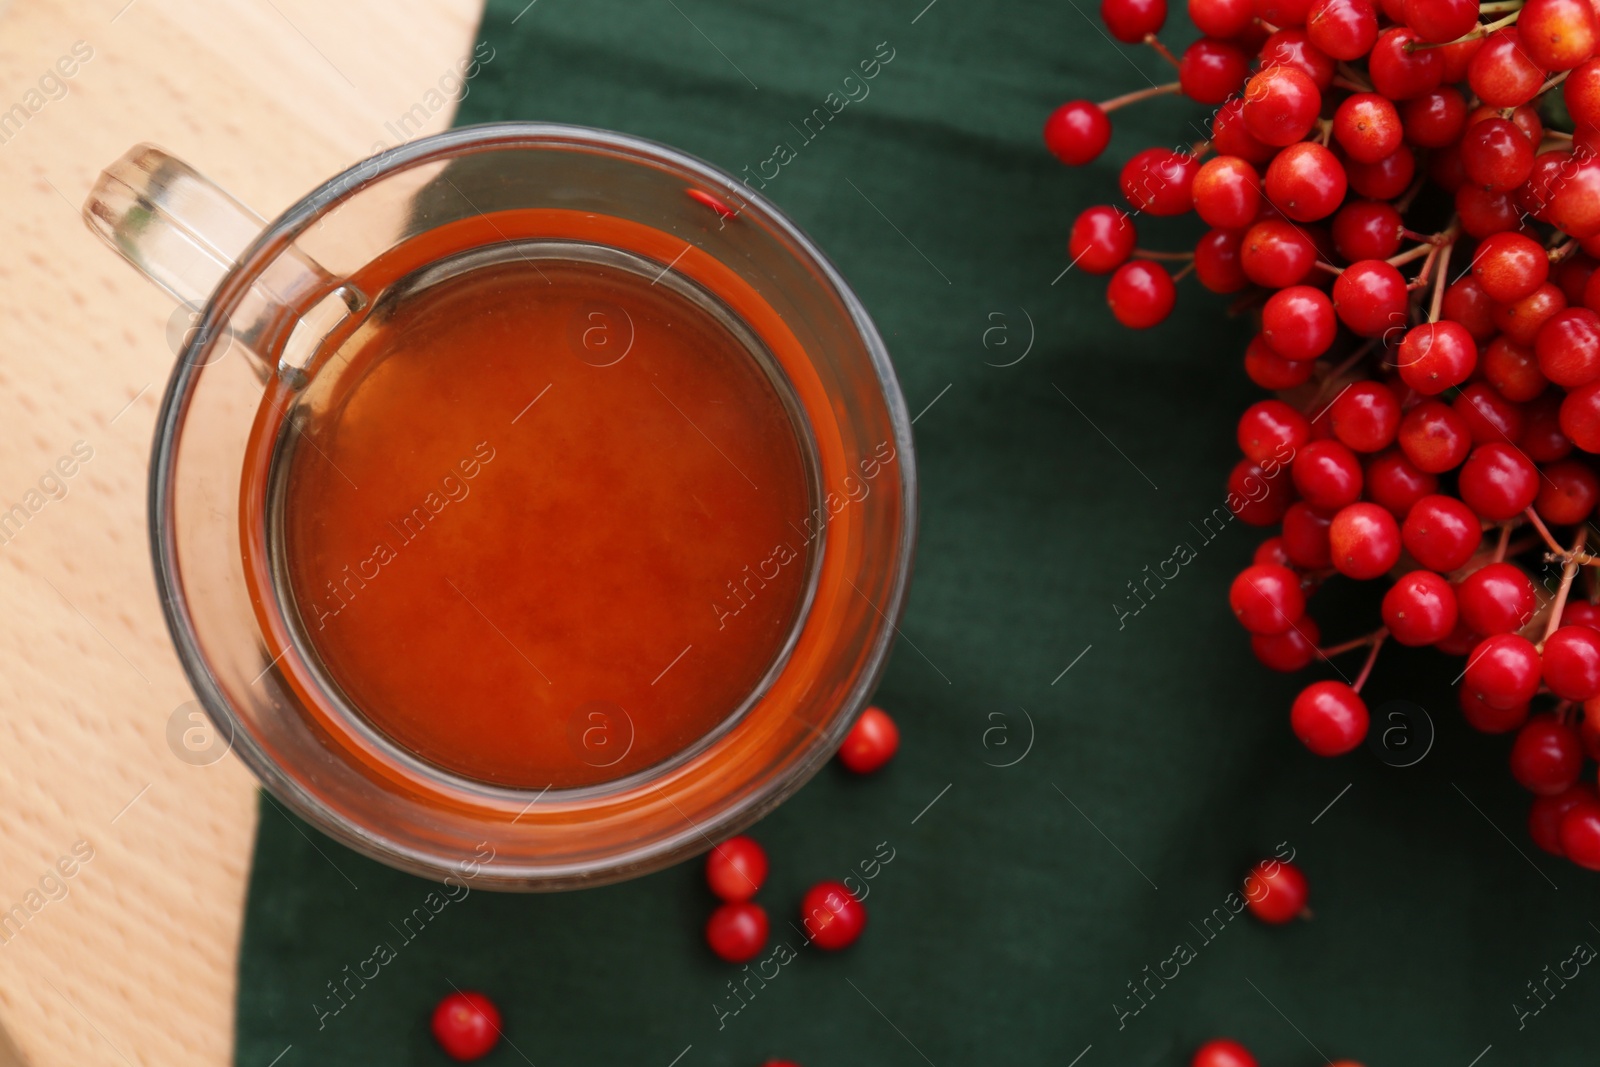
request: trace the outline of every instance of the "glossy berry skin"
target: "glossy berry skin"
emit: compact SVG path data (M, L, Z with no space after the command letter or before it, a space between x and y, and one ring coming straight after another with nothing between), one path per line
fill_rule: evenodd
M1549 267L1549 256L1539 243L1520 233L1502 233L1490 236L1479 245L1472 262L1472 274L1492 299L1501 303L1516 301L1530 294L1547 280Z
M1458 585L1456 592L1462 619L1474 632L1484 636L1514 632L1527 625L1539 605L1532 582L1524 572L1514 564L1502 561L1489 563L1463 578Z
M1486 39L1468 64L1468 84L1483 103L1493 108L1513 108L1528 103L1537 93L1544 80L1546 72L1533 62L1522 45L1516 27L1512 26L1498 30Z
M1297 285L1278 291L1270 296L1262 310L1262 335L1272 350L1286 360L1295 361L1314 360L1328 350L1337 332L1337 320L1332 301L1320 290L1307 285Z
M813 886L804 896L801 903L801 914L806 934L817 947L830 951L837 951L850 945L858 938L866 925L867 915L865 908L841 882L825 881Z
M1459 323L1466 329L1475 341L1481 344L1494 336L1497 329L1493 322L1493 300L1474 277L1469 274L1459 278L1447 287L1442 308L1443 318Z
M872 773L885 765L897 752L899 744L899 731L892 718L880 708L870 705L860 715L840 746L838 758L848 769L858 774Z
M708 855L705 872L707 883L714 895L727 903L747 900L754 896L764 882L768 871L767 856L759 844L748 836L741 835L729 839L716 846Z
M1308 13L1306 31L1312 45L1333 59L1344 61L1358 59L1366 54L1375 42L1378 34L1378 20L1376 8L1370 0L1314 0Z
M1434 644L1448 637L1454 629L1457 621L1456 597L1448 582L1435 573L1427 570L1418 570L1403 576L1386 594L1382 602L1381 615L1392 636L1400 644L1416 647Z
M1466 102L1460 91L1448 84L1439 88L1406 101L1399 113L1404 127L1404 137L1409 143L1422 148L1442 148L1458 140L1465 127L1467 116Z
M1268 390L1280 390L1289 389L1304 383L1310 378L1316 367L1315 361L1301 361L1297 362L1286 360L1273 351L1258 333L1247 346L1244 363L1247 374L1255 385Z
M1240 36L1254 19L1254 11L1250 0L1188 0L1188 12L1191 22L1205 35L1226 39Z
M1354 383L1340 392L1329 408L1329 417L1334 436L1353 451L1365 453L1381 451L1395 440L1401 418L1400 404L1392 391L1380 382L1364 381Z
M1390 512L1398 522L1404 520L1417 502L1437 492L1438 480L1436 476L1420 471L1398 451L1388 451L1374 458L1368 465L1365 476L1367 498Z
M768 939L769 921L763 908L748 901L722 903L712 914L705 927L705 936L710 949L721 959L730 963L744 963L758 955Z
M1583 753L1577 730L1550 714L1540 714L1530 718L1518 733L1511 750L1510 765L1513 777L1526 789L1540 795L1558 795L1575 785L1582 769Z
M1357 199L1350 200L1335 214L1331 227L1335 249L1339 255L1352 264L1367 260L1383 260L1396 254L1402 242L1403 220L1393 206L1383 202Z
M1297 696L1291 708L1291 727L1297 738L1314 754L1327 757L1342 755L1359 746L1365 737L1368 727L1369 717L1365 702L1348 684L1335 681L1319 681L1309 686Z
M1400 530L1393 516L1378 504L1364 501L1348 505L1335 515L1329 529L1330 546L1333 565L1340 573L1358 580L1370 580L1387 572L1398 560L1401 550Z
M1281 219L1269 219L1256 223L1246 231L1241 246L1241 266L1249 280L1266 288L1281 289L1298 284L1307 278L1314 268L1318 255L1316 247L1301 228Z
M1554 186L1546 220L1553 224L1571 236L1581 240L1600 235L1600 160L1592 155L1587 158L1577 159L1564 169L1563 180Z
M1285 553L1293 565L1312 570L1319 570L1331 567L1332 561L1328 532L1333 515L1316 509L1301 500L1290 505L1283 517L1283 545Z
M1531 806L1528 821L1529 834L1540 848L1555 855L1564 855L1560 833L1562 821L1568 812L1580 805L1600 806L1600 794L1596 793L1595 787L1587 783L1579 783L1559 794L1536 796Z
M1415 29L1423 40L1433 43L1450 42L1468 33L1478 22L1478 4L1473 0L1403 0L1404 22Z
M1477 187L1490 192L1504 192L1516 189L1528 179L1533 167L1536 146L1509 120L1497 117L1477 122L1468 129L1460 142L1461 162L1468 178Z
M1478 519L1464 503L1452 497L1441 495L1424 497L1413 506L1401 527L1402 543L1411 556L1428 569L1441 573L1448 573L1465 565L1476 551L1481 541L1481 527Z
M1189 1067L1258 1067L1258 1061L1245 1047L1234 1041L1226 1039L1214 1039L1201 1046L1195 1053Z
M1542 324L1534 340L1534 351L1541 372L1548 380L1569 390L1588 384L1600 378L1600 315L1586 307L1562 309Z
M1331 215L1343 202L1349 184L1344 168L1330 150L1315 142L1299 142L1285 147L1274 159L1267 169L1264 185L1270 202L1291 219L1302 222L1316 221Z
M1600 478L1589 465L1580 461L1567 460L1548 465L1544 470L1534 508L1547 523L1555 525L1575 525L1582 522L1593 512L1600 497Z
M1108 145L1112 131L1109 116L1096 104L1086 100L1075 100L1063 104L1053 111L1044 124L1043 136L1047 149L1065 164L1072 166L1086 165L1098 157Z
M1255 220L1261 205L1261 186L1260 177L1253 165L1237 156L1220 156L1207 161L1200 167L1193 184L1194 208L1203 221L1214 228L1243 229Z
M1587 0L1529 0L1522 10L1517 25L1520 37L1530 59L1545 70L1555 72L1574 69L1589 59L1596 50L1597 33L1595 12Z
M1409 295L1406 282L1398 269L1381 260L1372 259L1352 263L1335 279L1333 287L1333 304L1340 320L1357 335L1372 338L1381 337L1392 330L1403 331L1407 325L1406 307Z
M1582 702L1600 695L1600 633L1586 626L1562 626L1546 639L1542 653L1542 672L1545 685L1560 699Z
M1586 601L1569 600L1564 609L1561 622L1562 626L1576 625L1587 626L1593 629L1600 630L1600 605L1592 604ZM1586 716L1585 722L1589 721Z
M1130 329L1146 329L1156 326L1168 317L1176 301L1176 290L1170 274L1158 264L1147 260L1133 260L1118 268L1107 287L1107 302L1113 314L1122 325Z
M1147 35L1159 32L1163 25L1167 14L1166 0L1102 0L1100 7L1100 17L1113 36L1124 43L1133 44L1141 42Z
M1416 171L1416 157L1408 146L1403 144L1396 152L1380 161L1369 164L1350 161L1345 169L1349 187L1357 196L1374 200L1389 200L1398 198L1411 183Z
M1269 564L1253 564L1238 575L1230 586L1229 601L1235 616L1246 630L1254 634L1268 635L1279 634L1292 628L1305 611L1305 602L1298 576L1288 568Z
M1461 498L1482 518L1493 522L1509 519L1519 514L1532 504L1537 495L1539 484L1538 472L1530 460L1510 444L1491 443L1478 446L1469 456L1461 469L1458 486Z
M1084 210L1075 221L1070 232L1068 250L1070 260L1078 269L1091 274L1105 274L1114 271L1128 260L1134 250L1137 237L1135 228L1129 216L1114 207L1100 204Z
M1397 26L1382 32L1369 55L1369 73L1375 91L1391 100L1400 101L1429 92L1440 85L1444 72L1444 61L1436 49L1417 49L1416 45L1424 43L1418 34L1409 27Z
M1403 416L1397 432L1397 440L1406 457L1421 471L1436 474L1455 469L1467 458L1473 444L1468 427L1460 415L1442 402L1430 400L1417 405Z
M1402 381L1420 394L1427 396L1435 395L1466 380L1477 364L1477 344L1465 327L1455 321L1441 320L1416 326L1407 332L1400 346L1396 361Z
M1503 335L1494 339L1483 350L1480 357L1480 366L1485 381L1505 400L1519 404L1535 398L1544 391L1549 383L1540 370L1533 350Z
M1470 653L1463 677L1466 687L1480 696L1484 702L1498 709L1509 710L1525 704L1536 694L1540 680L1540 663L1538 653L1532 643L1517 635L1507 633L1487 637Z
M1600 870L1600 804L1586 799L1574 805L1563 815L1559 830L1559 841L1562 854L1576 864L1589 870Z
M1525 416L1520 406L1510 403L1484 381L1473 381L1463 386L1452 406L1466 426L1474 444L1484 444L1502 442L1514 443L1522 434L1525 424Z
M1290 494L1282 483L1286 472L1280 466L1271 478L1262 467L1247 459L1241 459L1230 472L1227 483L1226 504L1240 520L1251 526L1270 526L1280 521L1290 502Z
M1183 215L1193 208L1193 182L1200 165L1193 155L1162 148L1150 148L1137 153L1124 164L1119 177L1121 189L1128 202L1138 210L1157 217Z
M1527 703L1515 704L1508 708L1497 708L1487 702L1482 696L1464 684L1459 689L1459 702L1464 718L1473 729L1486 734L1503 734L1519 729L1527 719L1530 709ZM1472 652L1472 644L1459 654L1465 655ZM1457 654L1453 649L1450 654Z
M1214 293L1225 294L1238 292L1250 283L1243 271L1240 257L1241 233L1236 230L1213 229L1196 243L1194 264L1196 276L1203 286Z
M1252 634L1250 640L1252 652L1261 663L1270 669L1286 673L1300 670L1318 658L1317 645L1320 639L1320 631L1314 620L1308 615L1302 617L1292 628L1280 634L1268 635Z
M1284 455L1292 455L1311 438L1311 424L1299 411L1279 400L1264 400L1251 405L1240 418L1237 429L1236 439L1242 453L1257 464Z
M1235 96L1218 108L1212 120L1212 132L1213 146L1219 154L1237 156L1257 165L1269 163L1276 149L1260 141L1251 134L1243 121L1243 96Z
M1360 498L1363 482L1363 473L1358 459L1348 447L1336 441L1320 440L1308 444L1298 452L1290 468L1293 483L1303 498L1311 505L1332 512L1353 503Z
M1297 143L1311 130L1321 105L1321 93L1313 79L1301 70L1287 66L1278 66L1261 71L1249 79L1244 90L1243 117L1245 128L1254 138L1267 145L1281 147Z
M1186 48L1180 61L1179 78L1182 93L1200 104L1214 105L1222 103L1241 88L1250 72L1250 57L1233 42L1201 37Z
M1578 448L1589 453L1600 453L1600 380L1575 388L1561 402L1559 410L1559 426L1562 433Z
M1275 860L1264 860L1257 864L1246 878L1244 884L1244 894L1251 913L1262 922L1278 926L1299 917L1306 911L1308 899L1308 883L1302 871L1291 863Z
M431 1017L431 1029L435 1040L449 1057L461 1063L479 1059L488 1054L498 1042L501 1030L501 1018L497 1007L483 993L458 991L448 995L439 1002Z

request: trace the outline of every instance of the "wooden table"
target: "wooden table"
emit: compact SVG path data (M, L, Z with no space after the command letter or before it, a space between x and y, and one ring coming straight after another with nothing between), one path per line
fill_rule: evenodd
M0 323L0 705L0 1016L18 1048L0 1058L40 1065L229 1064L238 944L255 815L254 782L233 756L203 768L184 764L168 748L168 720L192 695L168 641L151 578L145 500L149 445L156 407L174 356L165 335L173 304L95 240L78 217L79 206L99 170L136 141L150 140L176 153L269 218L324 178L396 137L385 128L437 90L472 48L478 0L0 0L0 191L7 231L0 243L0 278L6 311ZM429 132L449 125L451 100L428 116Z

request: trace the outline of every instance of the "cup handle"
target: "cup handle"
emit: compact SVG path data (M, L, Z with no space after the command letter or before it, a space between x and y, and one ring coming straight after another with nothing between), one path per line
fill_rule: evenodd
M89 228L144 276L195 314L202 310L217 287L267 225L266 220L184 162L155 145L139 143L103 171L82 207L82 215ZM293 246L272 261L232 313L226 327L231 337L242 340L264 374L273 372L264 357L298 320L298 313L340 287L340 281Z

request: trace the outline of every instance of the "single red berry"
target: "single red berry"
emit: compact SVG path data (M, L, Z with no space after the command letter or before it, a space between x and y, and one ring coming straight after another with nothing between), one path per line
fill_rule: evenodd
M1260 177L1252 164L1241 158L1233 156L1219 156L1208 161L1200 167L1193 184L1193 198L1196 212L1209 226L1226 229L1244 229L1254 221L1260 209L1261 197Z
M1124 43L1139 44L1147 35L1159 32L1163 25L1167 14L1166 0L1101 0L1100 15L1113 36Z
M850 770L859 774L871 773L885 765L896 753L899 743L898 728L890 716L878 707L869 706L861 714L845 738L838 752L840 761Z
M1516 199L1525 186L1513 191L1491 191L1479 185L1461 184L1454 193L1456 211L1461 227L1468 235L1480 239L1493 234L1517 229L1523 221L1524 212Z
M1245 233L1240 251L1242 270L1251 281L1266 288L1281 289L1298 284L1307 278L1315 267L1319 251L1301 227L1281 219L1267 219L1254 224Z
M1191 21L1201 33L1218 38L1234 38L1240 36L1255 18L1251 0L1188 0L1188 11Z
M1497 330L1492 319L1494 301L1474 277L1468 274L1447 286L1441 310L1444 319L1456 322L1468 330L1473 339L1480 343L1493 337Z
M1311 425L1301 413L1282 401L1276 400L1265 400L1252 405L1241 417L1237 429L1237 441L1243 454L1256 463L1262 463L1285 454L1292 455L1311 438Z
M1510 710L1526 704L1536 694L1540 680L1540 662L1538 653L1532 643L1517 634L1503 633L1487 637L1470 653L1463 677L1465 685L1490 705L1502 710Z
M1536 796L1531 806L1528 821L1529 834L1541 849L1559 856L1564 855L1561 843L1560 830L1562 822L1567 813L1580 804L1600 805L1600 794L1596 793L1595 787L1588 783L1580 783L1559 794Z
M1586 800L1574 805L1563 817L1560 825L1559 836L1562 853L1573 862L1589 870L1600 870L1600 803Z
M1527 574L1514 564L1502 561L1487 564L1461 579L1456 590L1462 618L1475 633L1485 636L1518 631L1529 622L1538 606L1538 602L1533 585Z
M1127 261L1134 249L1136 241L1136 230L1130 217L1116 208L1105 204L1086 208L1076 219L1070 232L1068 251L1071 262L1086 273L1103 274L1112 272Z
M453 1059L462 1062L477 1060L488 1054L498 1042L501 1031L501 1016L495 1004L483 993L458 991L445 996L435 1008L430 1022L433 1036L445 1053Z
M1194 155L1162 148L1148 148L1134 155L1123 166L1119 178L1122 194L1134 208L1154 216L1172 216L1184 214L1193 208L1193 182L1200 165Z
M1405 140L1418 147L1434 149L1447 146L1458 140L1465 127L1467 112L1466 100L1455 86L1445 85L1439 88L1412 98L1404 103L1398 112L1404 128Z
M1348 185L1345 169L1329 149L1315 142L1299 142L1285 147L1274 159L1267 169L1264 184L1267 195L1276 208L1293 220L1307 222L1317 221L1331 215L1343 201Z
M1585 626L1561 626L1545 640L1542 655L1542 672L1545 685L1558 697L1565 700L1585 701L1600 695L1600 633Z
M1254 383L1264 389L1276 391L1290 389L1307 381L1315 369L1316 361L1291 361L1282 359L1258 333L1247 346L1244 363L1247 374Z
M1600 60L1591 60L1575 68L1561 87L1563 99L1572 118L1579 127L1600 127Z
M1196 1052L1189 1067L1258 1067L1257 1059L1242 1045L1229 1039L1214 1039L1201 1046Z
M1392 390L1380 382L1364 381L1354 383L1342 391L1329 407L1329 416L1334 436L1355 452L1379 452L1395 440L1401 417L1400 405Z
M1456 321L1442 320L1416 326L1406 333L1397 353L1397 363L1401 379L1415 391L1425 396L1435 395L1466 380L1477 363L1477 345L1468 330Z
M802 899L801 912L805 930L812 943L825 950L834 951L847 947L859 937L866 924L867 914L863 904L840 882L824 881L813 886Z
M1276 925L1286 923L1303 915L1306 911L1308 898L1308 882L1302 870L1290 863L1269 858L1255 865L1245 879L1243 889L1249 909L1261 921Z
M1547 74L1529 57L1522 45L1516 27L1510 26L1498 30L1484 41L1468 64L1467 79L1472 90L1484 104L1497 108L1514 108L1527 103L1535 97Z
M1466 505L1453 497L1434 495L1423 498L1414 505L1404 521L1401 533L1404 548L1423 566L1441 573L1448 573L1465 565L1476 551L1481 541L1481 527L1478 519Z
M1487 382L1473 381L1464 386L1451 407L1463 420L1475 445L1496 442L1515 442L1524 431L1525 417L1522 408L1500 396Z
M1419 34L1422 40L1433 43L1447 43L1466 34L1478 24L1478 6L1475 0L1404 0L1403 7L1405 22Z
M1210 291L1221 294L1238 292L1249 284L1249 279L1244 275L1240 258L1241 230L1212 229L1197 242L1193 262L1197 279Z
M1362 491L1363 475L1359 460L1347 446L1332 440L1320 440L1309 443L1297 453L1290 469L1293 483L1307 503L1325 510L1334 511L1358 500Z
M1397 432L1398 443L1408 459L1422 471L1435 474L1454 469L1465 460L1472 446L1470 432L1463 419L1449 405L1429 399L1411 409L1403 418Z
M1293 361L1312 360L1326 352L1337 331L1337 321L1332 302L1321 290L1305 285L1297 285L1276 292L1267 301L1262 311L1262 335L1275 352L1285 359Z
M751 899L760 888L768 873L768 861L765 852L755 840L747 836L741 835L729 839L718 845L708 854L705 871L707 883L713 893L723 901L736 902Z
M1240 573L1231 584L1229 595L1230 606L1241 624L1250 633L1268 635L1281 633L1292 628L1305 612L1305 601L1298 577L1288 568L1267 564L1253 564Z
M1539 463L1551 463L1568 457L1573 451L1574 445L1561 428L1561 412L1564 401L1547 393L1541 396L1528 405L1527 424L1519 444L1531 459Z
M1435 475L1419 470L1400 451L1388 451L1372 459L1365 472L1365 492L1368 499L1386 509L1399 521L1403 521L1417 502L1438 492L1438 480Z
M1492 192L1503 192L1516 189L1528 179L1533 167L1536 146L1509 120L1497 117L1477 122L1466 131L1460 143L1461 161L1467 176L1475 185Z
M1043 136L1047 149L1065 164L1073 166L1086 165L1098 157L1109 143L1112 130L1108 115L1096 104L1086 100L1075 100L1062 104L1051 113L1044 126Z
M1285 470L1280 466L1269 476L1262 466L1242 458L1230 472L1227 483L1226 505L1242 522L1252 526L1270 526L1280 522L1293 496L1283 484Z
M1402 242L1404 227L1400 214L1389 203L1357 199L1348 201L1334 216L1331 230L1336 252L1344 259L1352 264L1366 260L1384 260L1396 254Z
M1480 358L1480 367L1487 383L1505 400L1515 404L1525 403L1543 393L1548 383L1538 364L1533 348L1518 343L1505 335L1492 340L1484 349Z
M1502 305L1496 305L1493 314L1495 324L1506 340L1521 346L1534 346L1543 327L1567 309L1568 302L1559 286L1547 281L1521 300ZM1542 390L1545 379L1542 373L1538 376L1538 389L1534 390L1530 382L1528 395L1507 398L1520 400L1530 400Z
M710 948L721 959L730 963L743 963L755 957L764 946L768 938L769 926L767 915L760 906L748 901L734 901L721 904L712 914L705 927L705 937Z
M1284 539L1281 535L1268 538L1258 545L1252 556L1252 562L1259 564L1271 564L1287 567L1291 566L1291 562L1284 548Z
M1329 529L1330 548L1334 567L1346 576L1359 580L1368 580L1384 575L1398 560L1402 548L1400 531L1395 519L1387 510L1375 503L1359 502L1348 505L1335 514Z
M1113 314L1122 325L1131 329L1147 329L1159 324L1169 316L1176 299L1176 290L1170 274L1160 265L1151 261L1136 259L1122 265L1112 276L1107 289L1107 302Z
M1565 460L1544 467L1539 493L1534 504L1535 510L1549 523L1555 525L1576 525L1584 521L1593 512L1600 497L1600 478L1591 466L1580 461Z
M1600 380L1573 389L1561 402L1559 412L1559 430L1578 448L1590 453L1600 453Z
M1549 256L1538 242L1520 233L1499 233L1486 238L1475 252L1472 263L1472 273L1493 300L1503 303L1518 300L1530 294L1547 280L1549 266Z
M1365 56L1375 42L1378 34L1378 20L1376 8L1369 0L1314 0L1308 13L1306 30L1311 44L1335 60L1346 61L1355 60Z
M1548 713L1532 716L1517 734L1510 755L1510 766L1514 778L1529 791L1542 795L1558 795L1575 784L1582 770L1583 752L1577 730Z
M1478 692L1463 684L1459 689L1459 703L1465 719L1472 728L1485 734L1503 734L1519 729L1527 719L1530 708L1528 703L1515 704L1507 708L1498 708L1491 704ZM1469 654L1478 642L1474 642L1459 654Z
M1408 327L1407 306L1410 294L1405 280L1397 268L1379 259L1368 259L1350 264L1335 280L1332 293L1333 304L1339 318L1350 330L1363 337L1378 338L1396 330L1396 337Z
M1576 625L1589 627L1600 631L1600 606L1586 601L1569 600L1564 609L1561 622L1562 626ZM1585 724L1589 721L1586 715Z
M1369 719L1365 703L1352 687L1342 682L1320 681L1310 685L1297 696L1291 708L1291 727L1297 738L1315 755L1330 757L1345 754L1360 745L1367 732Z
M1291 66L1277 66L1263 70L1249 79L1244 90L1243 116L1245 127L1252 136L1264 144L1281 147L1297 143L1312 129L1321 105L1321 93L1313 79L1303 71Z
M1586 307L1565 309L1550 317L1540 328L1534 342L1534 348L1540 371L1548 380L1569 390L1588 384L1600 378L1600 315Z
M1233 97L1217 110L1212 119L1212 145L1219 154L1237 156L1257 165L1269 163L1277 149L1260 141L1250 133L1244 122L1243 115L1244 100L1242 95Z
M1416 570L1404 576L1386 593L1381 606L1381 615L1395 640L1401 644L1416 647L1430 645L1447 638L1454 630L1457 620L1456 597L1448 582L1430 570Z
M1202 37L1188 46L1182 56L1179 69L1179 80L1182 93L1196 102L1209 105L1220 104L1239 90L1250 73L1251 60L1242 48L1230 41Z
M1318 657L1317 645L1320 640L1320 631L1314 619L1306 614L1293 627L1280 634L1252 634L1250 640L1252 652L1264 666L1282 672L1293 672L1302 669Z
M1512 444L1490 443L1476 447L1461 468L1458 485L1461 498L1479 517L1492 522L1504 521L1518 515L1534 502L1539 488L1539 475L1533 463Z
M1529 0L1522 9L1516 25L1522 42L1533 62L1544 69L1554 72L1570 70L1587 61L1595 52L1597 40L1596 14L1587 0Z
M1553 190L1546 220L1571 236L1583 240L1600 235L1600 160L1592 151L1581 155L1576 155L1560 176L1560 181L1551 183Z
M1368 56L1369 72L1375 91L1392 100L1399 101L1428 92L1440 85L1443 77L1443 60L1436 49L1416 48L1424 41L1416 31L1406 26L1396 26L1382 32Z
M1362 163L1350 160L1345 168L1348 186L1357 196L1374 200L1390 200L1398 198L1411 184L1416 172L1416 157L1409 147L1403 144L1394 153L1375 163Z

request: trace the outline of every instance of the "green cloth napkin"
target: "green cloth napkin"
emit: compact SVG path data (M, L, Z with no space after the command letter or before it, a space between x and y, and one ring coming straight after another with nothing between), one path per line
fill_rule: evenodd
M1409 698L1426 708L1439 736L1416 766L1391 767L1364 749L1332 762L1308 755L1289 733L1286 708L1299 683L1258 668L1225 603L1226 584L1261 538L1238 523L1216 523L1238 413L1258 395L1241 372L1246 325L1188 279L1172 320L1143 335L1118 329L1102 304L1103 280L1065 271L1065 233L1078 209L1115 198L1115 162L1139 147L1199 139L1205 109L1167 98L1118 114L1114 146L1099 165L1071 172L1046 156L1038 129L1061 100L1106 97L1173 77L1152 52L1111 44L1086 0L761 2L742 0L494 0L480 35L488 47L458 121L551 120L613 128L676 144L737 174L773 174L764 190L824 247L869 307L894 357L915 424L923 503L917 570L899 644L877 699L901 722L903 749L884 773L858 780L832 765L754 831L773 861L763 901L794 958L736 1000L700 932L713 905L697 862L614 887L549 897L474 893L448 905L410 942L394 932L433 887L353 855L263 802L238 982L238 1064L445 1064L427 1032L432 1005L454 985L487 991L504 1010L506 1039L485 1064L757 1065L770 1056L822 1064L1181 1065L1204 1038L1231 1034L1269 1064L1594 1064L1600 975L1571 961L1578 943L1600 946L1600 879L1537 851L1522 826L1527 801L1506 770L1507 742L1469 732L1452 704L1450 663L1430 654L1385 654L1367 691L1374 704ZM891 853L869 884L869 927L854 948L831 956L806 947L789 924L805 887ZM1271 929L1229 908L1247 865L1282 848L1309 874L1314 920ZM1328 590L1316 604L1326 635L1340 641L1375 617L1371 595ZM386 941L397 956L333 1015L330 992ZM1141 224L1145 246L1182 249L1192 228ZM801 131L830 94L853 98L818 135ZM883 62L869 82L857 65Z

